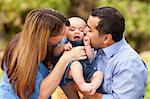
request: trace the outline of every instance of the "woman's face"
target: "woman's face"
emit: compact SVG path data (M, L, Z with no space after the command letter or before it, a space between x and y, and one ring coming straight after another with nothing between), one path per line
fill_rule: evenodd
M48 41L48 45L50 46L54 46L60 43L61 39L65 36L66 36L66 31L65 33L66 27L66 25L64 25L62 30L60 34L58 36L50 37Z

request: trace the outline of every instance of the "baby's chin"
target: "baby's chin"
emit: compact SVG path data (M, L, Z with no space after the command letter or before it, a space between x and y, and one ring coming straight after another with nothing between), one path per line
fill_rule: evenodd
M69 41L82 41L82 38L76 37L72 37L74 38L68 38Z
M74 41L81 41L83 39L79 38L74 38Z

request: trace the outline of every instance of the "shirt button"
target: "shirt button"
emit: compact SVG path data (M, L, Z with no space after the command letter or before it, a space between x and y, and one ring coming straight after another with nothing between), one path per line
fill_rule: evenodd
M94 67L94 70L96 70L96 67Z

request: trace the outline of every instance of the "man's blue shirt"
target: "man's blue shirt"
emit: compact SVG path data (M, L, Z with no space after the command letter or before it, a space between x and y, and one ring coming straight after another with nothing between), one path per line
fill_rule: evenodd
M145 64L139 56L130 46L126 41L124 38L122 40L107 47L102 49L99 49L97 52L96 57L93 61L92 64L98 67L96 68L104 73L104 79L102 84L98 91L103 94L102 99L144 99L145 91L145 89L147 85L147 68Z

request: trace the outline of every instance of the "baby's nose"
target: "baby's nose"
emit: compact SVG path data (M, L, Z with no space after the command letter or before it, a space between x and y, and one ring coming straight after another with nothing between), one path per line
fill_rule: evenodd
M76 29L75 32L76 33L80 33L80 30Z

